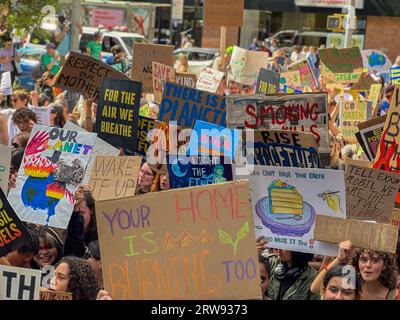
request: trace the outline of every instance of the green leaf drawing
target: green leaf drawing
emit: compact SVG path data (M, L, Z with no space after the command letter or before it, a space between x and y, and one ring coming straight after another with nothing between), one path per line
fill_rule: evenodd
M235 256L237 252L237 248L240 240L244 239L249 232L250 230L248 222L247 222L238 230L236 239L234 242L231 236L226 232L224 230L218 229L219 236L220 240L220 242L224 244L228 244L232 245L234 254Z
M230 244L234 245L233 241L230 235L226 232L224 230L218 229L219 235L219 236L221 243L226 244Z
M241 227L237 233L237 241L238 241L245 238L246 236L249 232L249 225L247 221L246 224Z

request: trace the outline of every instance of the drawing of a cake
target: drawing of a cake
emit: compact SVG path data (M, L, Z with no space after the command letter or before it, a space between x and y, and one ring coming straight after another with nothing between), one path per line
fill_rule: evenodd
M296 188L279 180L274 180L268 187L269 208L271 214L286 214L303 215L303 199L302 195L298 192Z

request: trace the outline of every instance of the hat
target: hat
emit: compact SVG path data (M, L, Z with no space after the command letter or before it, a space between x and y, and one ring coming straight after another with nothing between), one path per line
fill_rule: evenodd
M56 47L54 43L50 43L46 44L46 49L53 48L51 49L56 49Z

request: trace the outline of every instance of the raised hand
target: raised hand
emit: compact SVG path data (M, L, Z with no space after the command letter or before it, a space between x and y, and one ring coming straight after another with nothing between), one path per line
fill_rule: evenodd
M49 138L49 133L44 131L38 131L34 136L29 143L26 148L25 153L26 156L42 152L47 149L47 145Z

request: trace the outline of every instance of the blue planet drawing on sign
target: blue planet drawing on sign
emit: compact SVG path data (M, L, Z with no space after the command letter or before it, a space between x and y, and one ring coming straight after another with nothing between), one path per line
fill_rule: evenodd
M384 66L386 63L386 59L385 55L381 54L377 52L373 52L368 58L368 63L371 67L378 66Z

